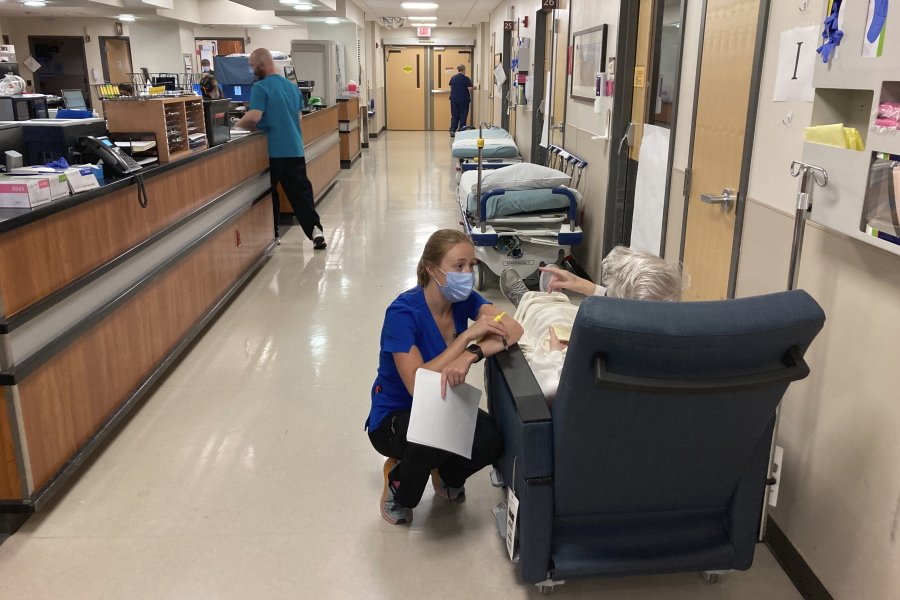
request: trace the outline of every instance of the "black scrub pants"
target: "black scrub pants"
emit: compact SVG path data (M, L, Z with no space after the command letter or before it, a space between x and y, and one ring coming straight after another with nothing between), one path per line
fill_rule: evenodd
M464 101L458 101L450 100L451 110L451 122L449 131L453 133L466 126L468 119L468 114L471 100L467 99Z
M401 482L395 499L404 508L415 508L420 501L430 476L431 470L437 468L442 480L449 487L462 487L468 477L499 460L503 450L502 434L492 417L482 410L478 411L471 460L456 454L407 441L406 436L409 424L410 410L390 412L375 430L369 432L370 441L375 449L382 455L400 460L400 466L393 471L392 478Z
M313 239L313 227L321 227L320 219L316 210L312 186L307 176L305 157L290 157L288 158L270 158L270 178L273 186L280 182L296 217L307 238ZM277 237L280 208L279 193L274 189L274 222L275 232Z

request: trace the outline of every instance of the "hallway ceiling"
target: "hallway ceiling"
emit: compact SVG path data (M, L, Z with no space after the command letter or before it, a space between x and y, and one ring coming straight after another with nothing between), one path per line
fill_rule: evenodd
M406 10L400 5L407 0L356 0L357 4L367 12L367 16L388 17L410 17L409 23L415 23L415 17L422 16L436 16L438 20L434 21L436 27L470 27L489 20L491 11L499 4L501 0L427 0L439 4L439 9L426 9Z

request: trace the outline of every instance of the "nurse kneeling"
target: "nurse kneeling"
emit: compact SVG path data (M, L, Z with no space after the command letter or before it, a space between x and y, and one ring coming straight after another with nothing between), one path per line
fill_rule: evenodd
M385 484L381 502L381 513L386 521L395 524L412 522L412 509L419 503L430 476L437 494L451 501L464 494L464 483L468 477L499 459L503 448L501 433L487 412L479 410L471 459L407 441L406 437L412 405L416 371L421 368L442 373L442 391L464 382L471 365L517 342L524 331L517 322L505 314L498 323L494 320L502 312L474 291L474 248L468 237L460 231L445 229L436 232L429 238L417 268L418 285L400 295L387 309L381 337L380 365L372 391L372 406L366 426L374 449L388 458L384 467Z

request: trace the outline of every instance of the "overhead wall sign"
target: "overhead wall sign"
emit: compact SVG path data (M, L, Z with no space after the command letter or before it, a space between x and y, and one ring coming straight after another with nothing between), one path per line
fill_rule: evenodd
M431 27L418 27L418 36L421 37L427 37L431 35Z

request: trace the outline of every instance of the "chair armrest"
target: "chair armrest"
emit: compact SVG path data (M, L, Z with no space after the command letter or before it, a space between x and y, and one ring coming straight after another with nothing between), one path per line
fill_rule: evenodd
M499 374L503 377L510 392L515 402L518 414L522 423L532 423L550 421L551 417L546 401L532 370L519 346L515 344L506 351L495 355Z

